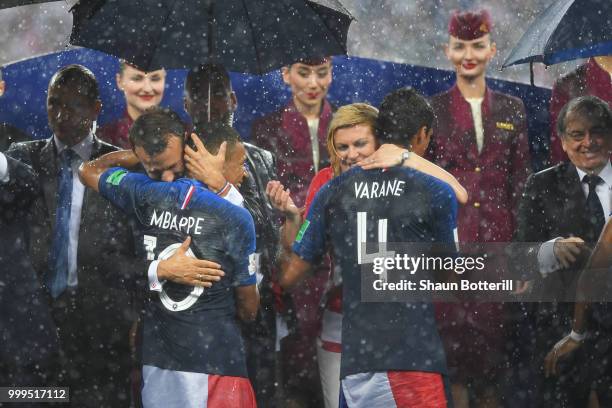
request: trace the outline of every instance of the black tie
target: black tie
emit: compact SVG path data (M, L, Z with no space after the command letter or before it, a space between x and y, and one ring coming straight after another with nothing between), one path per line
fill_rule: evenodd
M587 199L587 207L589 220L597 236L601 233L605 222L605 218L603 208L598 196L596 193L596 186L603 181L598 175L584 175L583 182L587 183L589 188Z

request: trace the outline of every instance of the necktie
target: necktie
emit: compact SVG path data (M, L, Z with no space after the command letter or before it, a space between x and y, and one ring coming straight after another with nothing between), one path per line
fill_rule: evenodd
M46 283L53 298L57 298L67 288L68 270L69 225L72 197L72 184L73 180L72 163L74 155L73 151L69 149L65 149L60 155L60 165L55 225L53 233L53 239L49 256L49 270L47 276Z
M596 186L603 181L598 175L584 175L583 182L587 183L589 189L587 199L587 207L589 220L597 236L601 233L605 222L605 218L603 208L599 199L596 193Z

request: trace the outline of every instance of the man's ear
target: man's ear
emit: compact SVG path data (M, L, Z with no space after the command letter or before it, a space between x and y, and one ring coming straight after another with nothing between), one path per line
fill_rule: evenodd
M184 96L183 99L183 106L186 113L190 116L191 116L191 113L189 109L188 99L187 96Z
M431 133L427 127L423 126L417 132L412 139L412 151L416 154L420 156L424 155L428 147L430 141Z
M234 91L232 91L230 95L230 110L232 113L236 111L238 103L237 98L237 97Z
M0 97L3 96L3 95L5 91L5 81L1 80L0 81Z
M100 99L97 99L95 102L94 106L95 118L92 120L96 120L100 113L102 108L102 103Z
M289 79L290 73L290 66L285 66L281 68L281 75L283 80L285 84L290 85L290 77Z

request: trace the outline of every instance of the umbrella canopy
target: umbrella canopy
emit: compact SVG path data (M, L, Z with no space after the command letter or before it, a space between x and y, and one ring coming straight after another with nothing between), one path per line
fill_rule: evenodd
M189 68L207 62L219 62L232 71L260 74L302 59L345 54L348 28L353 18L337 0L140 0L101 0L95 7L90 2L83 11L80 4L74 7L75 16L71 43L105 52L123 59L144 70L162 68Z
M1 1L0 2L0 9L10 8L24 5L28 5L42 3L61 1L62 0L3 0Z
M502 68L517 64L539 62L549 65L572 60L594 56L605 55L612 55L612 0L559 0L552 4L536 18L506 59Z

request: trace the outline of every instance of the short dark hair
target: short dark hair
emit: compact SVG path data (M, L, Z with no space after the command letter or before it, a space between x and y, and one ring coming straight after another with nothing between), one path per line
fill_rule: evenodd
M222 64L213 63L209 63L190 69L187 75L185 83L185 91L188 97L201 96L201 92L208 89L209 84L210 84L212 92L218 93L219 91L228 92L232 92L231 80L228 72Z
M99 99L99 89L97 81L92 71L82 65L76 64L72 64L63 67L54 74L49 83L49 89L53 86L64 85L72 82L77 83L83 94L92 102L93 102Z
M376 135L380 144L389 143L404 146L409 145L412 137L424 126L427 130L431 128L434 120L434 111L425 98L418 93L414 88L406 87L394 91L385 96L379 108L379 114L376 123Z
M227 149L226 153L229 154L237 144L242 142L241 137L235 129L225 123L219 122L210 122L197 126L194 131L200 138L206 149L209 153L214 154L218 153L219 148L223 142L227 142Z
M185 136L185 125L177 113L170 109L155 106L148 109L134 122L129 132L129 139L133 149L140 145L149 156L154 156L164 151L168 144L169 137L174 136L178 137L184 140Z
M576 114L588 119L600 121L608 131L612 132L612 112L608 103L598 97L589 95L587 96L576 97L565 104L559 113L557 120L557 133L562 136L565 134L567 123L566 124L567 119L570 114Z

